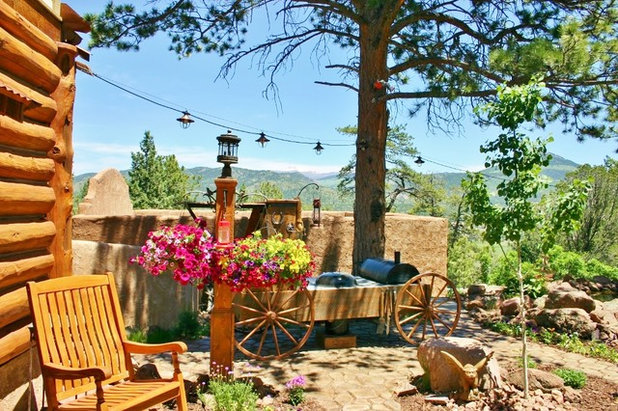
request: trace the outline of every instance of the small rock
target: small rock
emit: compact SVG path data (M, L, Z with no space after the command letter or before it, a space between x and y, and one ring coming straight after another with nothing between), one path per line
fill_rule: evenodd
M573 388L569 386L565 386L562 391L563 391L563 396L564 400L569 402L570 403L579 403L581 400L581 396L579 392L578 392Z
M505 316L514 316L520 313L521 309L520 302L518 297L513 297L502 302L500 309L501 314Z
M441 396L430 394L432 395L429 395L425 396L425 401L435 405L445 405L449 402L449 398L446 396Z
M398 397L410 395L414 395L414 394L418 393L418 388L408 382L399 382L396 387L394 391L395 395Z
M469 301L466 305L466 309L469 310L484 308L484 306L483 301L479 299L474 299L476 300Z
M486 287L488 287L484 284L473 284L468 287L468 296L471 297L471 296L484 295L486 291Z
M552 389L554 390L551 390L551 394L552 398L555 402L559 404L563 404L564 400L564 397L561 391L556 389Z

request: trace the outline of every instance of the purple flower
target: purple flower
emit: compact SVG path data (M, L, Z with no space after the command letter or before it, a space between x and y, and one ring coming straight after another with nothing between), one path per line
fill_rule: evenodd
M291 389L297 388L300 387L304 387L306 383L306 379L303 375L299 375L293 378L285 384L286 388Z

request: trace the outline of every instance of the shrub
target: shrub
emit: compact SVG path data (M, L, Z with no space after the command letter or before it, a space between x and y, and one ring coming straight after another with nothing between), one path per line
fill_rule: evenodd
M586 262L586 269L588 277L600 276L604 276L609 278L614 281L618 281L618 268L610 266L601 262L594 258Z
M455 242L450 248L448 254L448 276L458 288L465 288L472 284L483 282L487 282L489 269L489 264L491 260L490 251L489 247L482 243L470 241L467 237L462 237Z
M586 385L587 379L586 374L580 371L565 368L555 369L554 373L564 380L565 385L578 389L582 388Z
M126 330L127 334L127 338L129 341L141 343L146 343L147 341L147 335L145 331L143 330L131 327L128 327Z
M258 394L255 392L251 383L240 380L236 380L232 378L216 377L210 380L208 388L213 395L216 403L216 411L251 411L257 409Z
M490 275L490 281L491 283L505 286L505 296L513 296L519 294L519 282L516 270L517 265L515 252L509 252L506 258L503 257L499 259L498 263ZM536 298L546 293L545 285L546 281L543 275L539 273L533 264L528 262L522 262L522 272L526 294L533 298Z
M194 311L185 311L180 314L178 324L175 330L175 334L177 338L184 339L197 339L204 335L207 335L207 327L201 324L198 317L198 313Z
M586 264L583 258L578 253L565 251L561 246L553 246L548 253L550 270L554 273L554 278L558 280L564 278L564 276L569 275L575 278L589 278L586 268Z

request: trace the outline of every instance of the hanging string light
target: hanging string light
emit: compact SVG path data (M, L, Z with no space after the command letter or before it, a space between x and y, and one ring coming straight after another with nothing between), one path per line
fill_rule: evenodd
M324 149L324 148L320 142L318 141L314 149L315 150L317 155L320 155Z
M423 160L421 156L417 156L417 157L414 161L416 164L420 166L421 165L425 163L425 161Z
M267 138L264 132L261 132L259 138L255 140L256 142L260 144L262 148L265 147L266 143L270 142L270 139Z
M180 122L183 129L187 129L194 121L191 117L189 112L185 111L184 111L182 116L176 119L176 120Z

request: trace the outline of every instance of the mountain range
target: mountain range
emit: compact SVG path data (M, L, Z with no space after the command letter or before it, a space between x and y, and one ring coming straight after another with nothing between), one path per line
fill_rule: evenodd
M311 206L311 200L315 197L320 197L323 210L353 210L353 196L340 196L336 188L338 182L337 173L326 174L304 173L293 171L287 172L264 170L253 170L233 167L233 176L239 181L239 188L244 188L247 194L257 193L261 184L268 181L280 189L284 198L293 198L297 196L300 190L307 186L302 192L301 199L306 208ZM552 184L564 179L566 174L576 169L579 165L572 161L552 153L552 159L548 167L544 168L541 173L549 179ZM185 170L187 173L201 177L201 182L198 191L205 191L207 187L214 189L213 180L220 175L220 168L196 167ZM434 179L443 183L446 192L451 192L454 188L459 187L462 179L467 175L463 172L433 173ZM485 175L490 192L495 193L497 184L504 178L497 168L488 168L480 172ZM74 192L78 193L85 182L96 174L86 173L74 177ZM411 207L411 201L402 201L396 205L398 211L404 212ZM317 191L314 185L306 186L314 182L320 187ZM129 172L125 170L122 173L126 178Z

